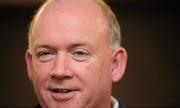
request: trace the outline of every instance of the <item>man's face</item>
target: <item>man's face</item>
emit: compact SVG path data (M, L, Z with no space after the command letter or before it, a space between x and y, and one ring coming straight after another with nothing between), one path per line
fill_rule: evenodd
M59 1L49 5L39 16L36 20L34 26L32 36L32 53L27 52L26 59L28 66L28 74L30 79L32 80L35 91L40 103L43 107L56 108L100 108L111 107L109 102L111 94L112 80L112 52L110 48L107 33L108 35L108 24L101 11L97 6L91 6L96 10L84 9L79 10L77 7L88 8L89 5L83 6L86 4L77 4L69 3L70 7L64 5L58 6ZM107 104L105 104L106 101L109 106L102 106Z

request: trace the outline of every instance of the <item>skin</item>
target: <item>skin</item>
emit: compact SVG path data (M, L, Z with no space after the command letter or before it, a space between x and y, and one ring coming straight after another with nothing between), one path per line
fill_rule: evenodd
M27 67L29 79L33 82L33 86L35 90L37 96L40 103L43 108L111 108L111 102L110 98L111 96L112 82L116 82L120 80L124 73L126 65L127 57L125 49L121 47L115 50L111 49L109 40L108 39L108 21L100 7L91 0L54 0L46 6L36 19L35 22L32 33L32 47L31 52L27 51L25 56ZM72 92L65 93L68 89Z

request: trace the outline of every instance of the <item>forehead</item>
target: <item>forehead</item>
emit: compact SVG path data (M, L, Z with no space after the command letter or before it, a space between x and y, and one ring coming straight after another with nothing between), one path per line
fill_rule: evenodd
M103 11L100 7L95 1L96 0L50 0L51 2L46 5L42 8L41 9L38 13L36 19L35 17L35 21L34 25L35 25L40 22L43 23L48 24L49 21L53 21L57 22L58 21L65 22L69 21L70 23L77 22L80 24L86 23L91 24L97 27L97 26L101 26L98 28L102 28L107 26L108 24L107 18Z
M75 13L82 13L88 15L88 14L93 15L91 14L95 15L95 13L101 14L103 13L100 5L99 4L98 0L48 0L50 1L45 4L47 5L44 5L40 13L44 13L49 11L53 11L57 10L61 12L67 12L67 11L72 14Z
M60 32L62 37L63 35L70 36L74 36L74 32L77 35L81 36L81 37L78 38L87 38L85 36L91 36L91 38L97 37L99 33L100 34L106 37L108 30L108 23L104 13L98 4L96 3L92 0L52 0L48 5L44 6L37 16L32 30L32 39L37 37L38 36L44 36L48 34L48 36L52 36L58 32ZM84 37L82 37L82 35L83 34Z

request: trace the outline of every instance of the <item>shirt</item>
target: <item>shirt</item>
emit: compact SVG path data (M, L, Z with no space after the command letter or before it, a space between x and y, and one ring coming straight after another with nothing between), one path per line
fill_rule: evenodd
M119 102L117 101L118 100L113 97L111 97L112 108L119 108Z
M111 96L111 108L125 108L123 103L122 102L122 101L116 99L115 97Z

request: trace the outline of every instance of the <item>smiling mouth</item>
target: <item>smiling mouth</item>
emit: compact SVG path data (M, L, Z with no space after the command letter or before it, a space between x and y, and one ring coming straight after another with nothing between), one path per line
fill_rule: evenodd
M65 89L57 88L53 88L55 89L51 89L49 90L55 93L70 93L75 91L79 91L76 89Z
M79 89L75 89L63 88L50 88L49 90L51 94L51 96L52 96L54 100L59 101L66 101L72 99L81 92L79 92L80 90Z

